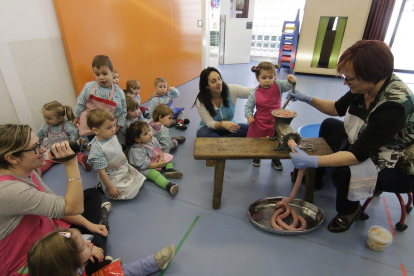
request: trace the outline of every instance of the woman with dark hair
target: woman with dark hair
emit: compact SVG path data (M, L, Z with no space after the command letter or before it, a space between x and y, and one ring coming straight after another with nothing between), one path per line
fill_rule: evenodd
M319 136L324 138L333 150L334 154L323 156L310 156L295 147L296 154L290 153L294 167L299 169L309 167L331 167L332 181L337 189L336 200L336 209L338 213L329 224L328 230L332 232L342 232L347 231L354 221L360 217L361 207L359 200L371 197L374 190L392 192L408 192L413 190L414 176L414 96L410 90L393 72L394 59L390 49L384 42L362 40L357 42L345 51L340 58L337 66L337 70L350 90L336 102L309 96L299 92L289 93L293 99L305 102L309 104L325 114L333 116L345 116L344 121L328 118L322 123Z
M239 125L234 119L235 107L237 98L242 98L247 99L252 88L247 88L237 85L227 85L222 79L220 72L215 67L209 67L201 71L199 85L199 92L196 100L193 106L196 105L198 111L201 118L200 125L197 133L197 137L246 137L249 125L241 123Z

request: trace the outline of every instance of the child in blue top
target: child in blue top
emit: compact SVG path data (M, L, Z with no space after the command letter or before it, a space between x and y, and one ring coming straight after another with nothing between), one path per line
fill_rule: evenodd
M167 153L162 152L160 144L157 141L152 135L146 122L139 121L130 125L126 133L126 144L128 151L129 162L148 178L154 181L156 185L168 191L171 195L175 195L178 191L178 185L170 182L165 178L180 179L183 175L180 171L174 170L172 162L173 156ZM160 171L164 166L166 170L165 177L161 175Z
M77 98L77 102L73 112L75 116L74 124L76 127L80 121L81 126L79 126L80 130L87 127L86 122L80 120L81 113L88 109L94 109L97 107L87 108L90 103L88 100L93 92L95 90L94 94L102 104L105 104L105 108L111 112L117 120L116 132L124 125L127 112L124 92L120 89L118 85L113 84L113 66L109 57L102 55L98 55L93 58L92 67L96 80L91 82L86 83L83 89ZM113 113L110 107L112 102L105 101L111 98L112 86L114 90L111 101L116 104L114 111ZM86 135L94 137L92 132ZM80 135L84 135L81 131Z
M153 119L149 123L148 122L151 134L157 139L162 148L162 151L168 153L174 148L176 148L180 144L185 142L186 138L183 136L174 137L170 138L169 127L172 122L172 117L174 113L173 109L166 105L159 105L154 109L153 114Z
M117 134L118 141L122 146L122 150L126 150L125 142L125 138L126 130L131 124L139 120L143 120L144 119L138 107L138 102L133 98L126 96L127 115L125 124L120 129Z
M148 110L150 118L152 118L152 114L156 106L161 105L161 104L170 106L174 110L173 123L177 129L181 130L185 130L188 128L184 125L190 122L188 119L184 119L184 115L183 112L184 108L173 108L173 99L178 97L181 93L175 87L171 87L167 86L167 81L163 78L155 78L154 84L156 92L152 97L149 105Z
M71 121L74 119L72 108L68 106L64 106L60 103L56 101L48 102L43 106L42 111L45 123L42 126L36 133L39 139L43 139L42 146L49 150L53 144L77 139L79 135L77 130ZM92 168L88 163L87 165L88 156L79 151L77 157L79 163L84 167L86 171L90 171ZM49 170L54 163L51 159L45 158L46 165L35 170L40 176Z

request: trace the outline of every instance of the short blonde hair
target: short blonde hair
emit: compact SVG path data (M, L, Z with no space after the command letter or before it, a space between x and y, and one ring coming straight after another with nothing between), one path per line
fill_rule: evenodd
M131 79L127 81L126 86L127 89L140 89L141 85L140 85L139 81L138 81L134 79Z
M127 111L133 111L137 110L139 106L137 101L136 100L131 98L132 97L126 97L126 103Z
M32 129L27 125L9 124L4 125L0 125L0 168L7 169L10 164L4 157L8 155L13 155L17 157L21 157L19 152L23 150L28 146L30 142Z
M159 77L155 79L154 82L154 86L157 86L158 83L167 83L166 79L162 77Z
M158 105L154 110L152 114L152 119L153 117L154 122L158 122L159 120L160 115L162 118L169 115L174 115L174 110L170 107L167 105Z
M115 119L113 114L107 110L101 109L96 109L89 111L87 114L87 126L91 129L95 127L96 128L98 128L104 123L108 120L110 121L114 121Z

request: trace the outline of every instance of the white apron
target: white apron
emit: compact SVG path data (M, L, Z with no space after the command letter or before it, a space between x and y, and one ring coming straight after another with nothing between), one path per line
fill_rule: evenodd
M116 170L116 173L108 176L112 184L118 189L120 193L120 197L116 198L116 200L124 200L133 199L138 193L143 184L146 177L140 173L134 168L129 164L115 134L112 139L106 143L102 145L97 140L101 147L104 153L107 160L108 164L105 170L110 173ZM113 199L109 194L107 189L104 184L101 180L98 174L98 179L102 184L104 188L104 192L107 198Z

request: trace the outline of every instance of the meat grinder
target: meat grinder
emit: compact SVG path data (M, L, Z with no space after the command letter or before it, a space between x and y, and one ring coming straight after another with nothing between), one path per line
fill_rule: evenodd
M280 144L276 147L273 147L272 150L289 150L288 143L289 139L293 139L298 146L300 143L302 138L299 133L293 130L290 124L293 119L297 114L295 111L283 109L278 109L271 112L275 120L274 125L273 125L275 130L273 136L269 140L278 140ZM283 117L275 115L276 111L289 111L293 113L293 115L289 117Z

